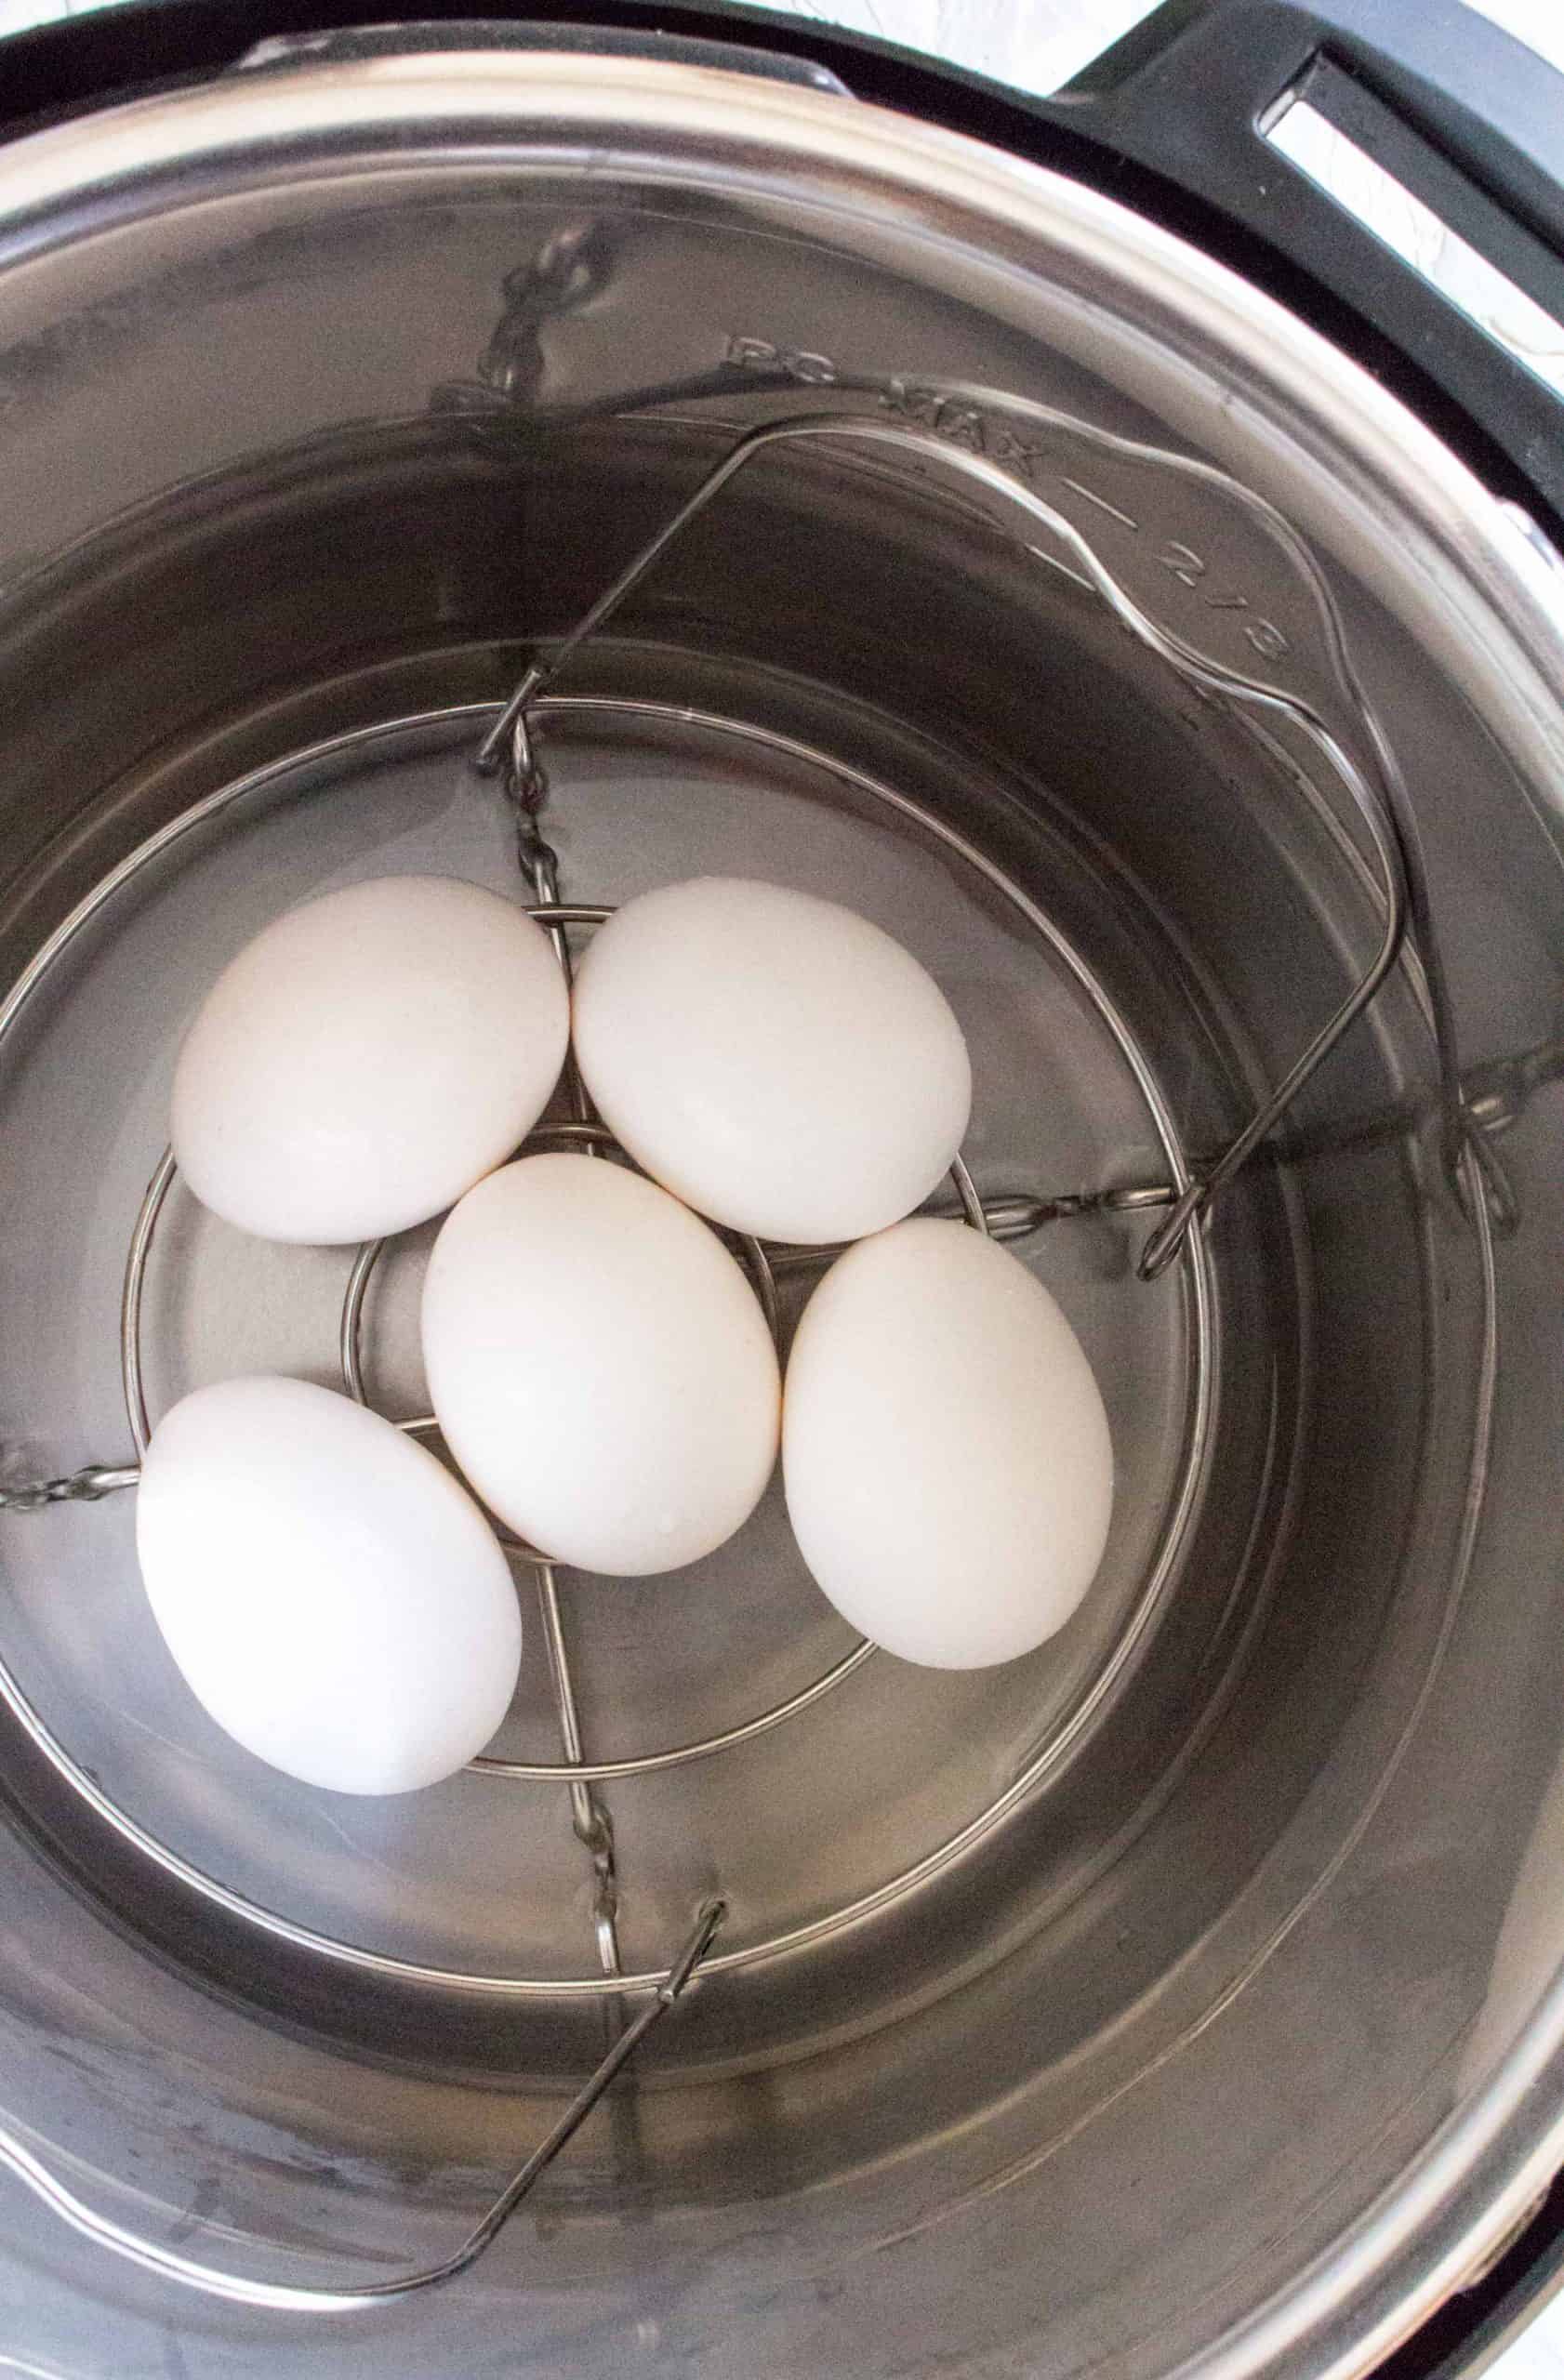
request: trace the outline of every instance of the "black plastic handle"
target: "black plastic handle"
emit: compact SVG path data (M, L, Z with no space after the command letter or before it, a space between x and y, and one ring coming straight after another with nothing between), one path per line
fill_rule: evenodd
M1564 75L1458 0L1171 0L1058 97L1048 112L1213 208L1340 300L1480 423L1557 518L1564 518L1564 404L1548 384L1441 295L1272 145L1266 128L1292 99L1306 100L1552 318L1564 349Z

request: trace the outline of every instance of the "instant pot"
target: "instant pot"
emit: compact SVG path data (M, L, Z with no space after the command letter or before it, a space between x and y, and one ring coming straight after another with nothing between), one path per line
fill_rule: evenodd
M764 12L615 6L386 27L348 7L183 0L39 31L0 48L9 137L0 151L0 1165L6 1329L0 1347L0 2367L52 2375L1332 2375L1479 2359L1553 2275L1564 2150L1564 435L1545 350L1518 357L1357 222L1278 145L1296 106L1347 136L1555 322L1564 319L1564 84L1456 4L1168 7L1049 102ZM424 869L489 882L538 911L566 959L616 902L679 875L755 875L842 899L897 934L948 990L974 1052L974 1123L946 1201L1047 1281L1093 1356L1115 1434L1117 1512L1099 1580L1060 1636L996 1671L920 1672L854 1638L802 1572L776 1490L731 1548L666 1580L593 1580L516 1558L529 1641L519 1699L484 1759L428 1794L377 1803L313 1792L239 1753L191 1702L150 1621L133 1557L137 1464L160 1410L197 1382L269 1368L323 1380L418 1427L423 1234L345 1254L250 1242L204 1214L163 1155L173 1052L224 958L293 899L365 876ZM749 1251L782 1340L819 1269L802 1250Z

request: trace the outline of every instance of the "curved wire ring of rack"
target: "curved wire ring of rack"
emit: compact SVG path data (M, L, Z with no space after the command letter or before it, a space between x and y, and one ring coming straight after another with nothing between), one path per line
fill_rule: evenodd
M931 1881L1000 1825L1074 1752L1114 1691L1159 1611L1199 1494L1211 1433L1213 1289L1203 1236L1192 1234L1178 1275L1189 1333L1185 1439L1161 1531L1132 1610L1109 1656L1043 1741L987 1806L897 1874L873 1884L842 1906L777 1933L722 1948L701 1961L702 1977L749 1967L870 1920ZM1001 894L1095 1010L1134 1080L1167 1169L1168 1186L1154 1201L1164 1206L1193 1179L1176 1125L1155 1078L1108 995L1045 913L986 855L941 818L868 774L803 742L747 721L643 698L548 695L534 706L540 719L580 723L594 720L731 741L815 770L932 837ZM155 1835L107 1793L57 1737L7 1663L0 1657L0 1697L67 1785L123 1840L190 1890L275 1937L362 1971L482 1996L524 1999L604 1998L658 1989L659 1970L545 1976L457 1970L411 1960L318 1931L234 1890ZM0 1008L0 1045L24 1005L86 927L113 895L189 833L250 800L298 784L301 771L318 777L379 750L491 731L500 710L493 703L464 706L351 732L237 779L158 832L119 863L52 936ZM847 1663L867 1664L870 1648L861 1646L801 1694L728 1735L710 1739L713 1752L782 1723L846 1681ZM591 1815L577 1798L623 1770L616 1764L572 1760L544 1767L541 1780L569 1787L583 1841ZM172 1183L172 1161L166 1157L152 1179L133 1235L127 1277ZM99 1473L73 1491L85 1497L135 1484L129 1466ZM126 1367L132 1384L139 1382L139 1322L134 1297L121 1331L134 1342ZM552 933L577 916L573 906L539 901L535 909ZM703 1743L649 1756L663 1766L709 1756ZM1137 1190L1126 1198L1131 1210L1153 1201ZM133 1394L132 1431L145 1413Z

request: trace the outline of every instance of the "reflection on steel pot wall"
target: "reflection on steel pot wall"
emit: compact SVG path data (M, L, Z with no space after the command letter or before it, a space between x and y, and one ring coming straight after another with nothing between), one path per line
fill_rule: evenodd
M1101 197L950 136L823 93L666 63L476 54L287 59L0 151L0 683L7 700L0 1092L9 1481L81 1483L0 1519L6 2126L80 2201L161 2254L245 2277L232 2304L114 2263L4 2178L4 2280L25 2354L64 2370L219 2374L773 2373L1334 2373L1366 2365L1474 2266L1558 2161L1564 2126L1564 1897L1547 1891L1564 1700L1559 1404L1564 595L1507 512L1370 378L1249 288ZM518 1567L552 1619L489 1764L406 1802L348 1809L238 1762L160 1665L135 1578L118 1319L126 1245L158 1160L179 1033L221 959L292 900L378 873L442 871L516 893L518 860L562 942L646 886L692 873L761 875L854 905L912 949L951 998L974 1062L963 1193L1057 1296L1104 1385L1120 1477L1104 1570L1068 1627L1024 1662L957 1677L862 1658L803 1576L775 1490L734 1543L679 1577L624 1585ZM133 1406L245 1368L338 1377L391 1415L425 1413L415 1320L427 1233L360 1258L244 1240L162 1177L135 1271ZM370 2316L277 2310L284 2292L342 2294L448 2259L693 1942L699 1963L677 2009L471 2273ZM789 1317L811 1275L783 1250L749 1251ZM1285 1091L1282 1124L1213 1189L1248 1122ZM1192 1190L1164 1271L1145 1260Z

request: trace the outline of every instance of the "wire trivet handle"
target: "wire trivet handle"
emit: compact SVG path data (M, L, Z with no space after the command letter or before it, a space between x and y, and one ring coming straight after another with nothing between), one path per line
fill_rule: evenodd
M1134 591L1103 556L1101 528L1089 536L1067 514L984 453L948 443L921 421L882 414L802 414L763 423L743 433L564 635L531 662L480 744L475 764L483 774L501 772L518 819L519 848L527 855L548 782L532 731L533 707L576 652L605 625L698 514L758 457L782 446L845 443L891 450L967 480L1045 532L1077 575L1137 641L1201 694L1283 722L1324 764L1353 804L1380 879L1383 921L1374 956L1213 1162L1177 1195L1145 1241L1135 1269L1148 1282L1167 1272L1199 1222L1288 1112L1349 1028L1372 1003L1409 942L1420 958L1437 1058L1445 1160L1453 1183L1464 1177L1463 1152L1475 1147L1484 1198L1497 1217L1512 1203L1500 1163L1462 1104L1453 1016L1434 925L1420 839L1397 760L1354 668L1335 599L1307 545L1274 508L1225 473L1188 458L1117 439L1102 439L1179 480L1190 476L1225 489L1282 562L1308 630L1292 639L1270 620L1244 620L1240 660L1229 647L1230 605L1182 601L1202 580L1204 559L1173 541L1161 587ZM1136 527L1130 516L1107 504L1104 514ZM1339 712L1344 733L1332 726L1327 711Z
M97 2245L150 2272L207 2295L265 2310L317 2314L350 2313L405 2296L451 2280L471 2267L489 2247L544 2172L577 2132L652 2030L665 2018L694 1981L727 1912L723 1901L705 1903L678 1957L649 2002L619 2034L589 2080L464 2241L442 2262L378 2282L335 2289L264 2281L215 2267L141 2237L83 2202L10 2131L0 2127L0 2162L72 2229Z

